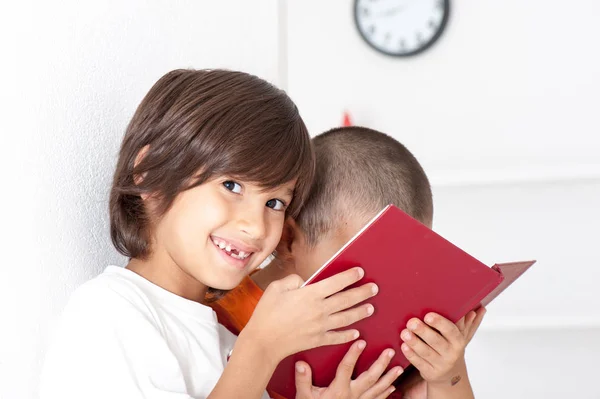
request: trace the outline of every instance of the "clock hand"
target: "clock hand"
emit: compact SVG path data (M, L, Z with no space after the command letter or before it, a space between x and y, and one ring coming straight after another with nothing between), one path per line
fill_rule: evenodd
M405 1L402 5L389 9L378 14L379 17L388 17L393 16L399 12L404 12L407 8L411 8L415 3L419 3L417 2L423 0L411 0L409 1Z
M405 6L397 6L399 7L392 8L382 12L378 14L378 17L389 17L394 15L402 11L407 7Z

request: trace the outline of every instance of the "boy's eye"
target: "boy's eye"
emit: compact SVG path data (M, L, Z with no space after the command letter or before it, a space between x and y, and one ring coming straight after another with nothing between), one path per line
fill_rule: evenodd
M225 181L223 184L224 187L230 191L234 192L235 193L241 193L241 185L233 181Z
M285 202L284 204L283 201L276 199L272 199L268 201L267 200L266 206L275 210L283 210L285 206Z

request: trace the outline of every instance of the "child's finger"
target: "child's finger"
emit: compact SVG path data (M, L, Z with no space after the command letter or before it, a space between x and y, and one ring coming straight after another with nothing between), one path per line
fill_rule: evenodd
M477 309L475 317L468 331L468 333L466 337L466 342L469 343L480 326L485 315L487 311L485 307L480 307L482 308Z
M422 322L416 318L412 318L407 324L408 330L412 332L418 336L422 340L434 350L438 353L442 353L450 348L449 342L441 335L435 330L426 324Z
M307 286L306 289L317 291L322 298L327 298L341 291L345 288L359 281L364 275L364 270L361 268L352 268L323 280Z
M384 399L389 397L396 389L395 387L391 386L390 388L386 389L383 393L378 396L377 396L373 399ZM362 397L360 398L362 399Z
M413 351L421 358L426 359L431 365L438 363L438 359L440 358L440 354L438 353L432 348L413 333L406 329L401 332L401 338L408 347Z
M373 386L376 384L388 366L395 353L393 349L387 349L382 352L376 361L372 364L368 370L360 374L351 384L354 389L359 392L366 392ZM393 378L390 383L393 382Z
M289 291L300 288L305 281L297 275L293 274L285 277L270 284L269 287L273 290L277 290L281 292Z
M366 304L347 310L339 312L329 316L324 327L328 330L335 330L341 328L346 327L358 321L370 316L374 313L374 309L373 305L369 304Z
M477 312L475 311L470 311L468 315L469 323L472 323L475 319L477 315Z
M357 361L360 355L366 346L366 342L363 340L359 340L352 345L338 365L335 379L342 382L343 384L347 384L351 380L354 369Z
M462 329L461 332L463 332L463 336L466 332L467 333L473 322L476 317L476 313L473 309L473 311L471 311L465 315L465 327L464 332Z
M392 384L403 372L403 370L400 366L396 366L390 370L382 377L378 380L376 384L369 388L367 390L360 398L363 399L374 399L382 397L386 397L392 393L395 390ZM354 381L357 382L358 379Z
M405 357L410 361L412 365L416 367L422 375L427 375L434 371L433 366L426 360L420 357L408 344L404 343L401 345L401 349Z
M464 337L468 331L475 317L475 313L474 311L470 311L462 318L455 324L463 335Z
M467 327L466 322L466 316L460 319L460 320L456 322L456 325L461 332L463 332L465 331Z
M318 340L314 345L314 347L317 347L329 345L334 345L346 343L350 342L358 338L360 334L359 331L355 329L339 331L327 331L323 337Z
M456 325L449 320L442 316L438 314L434 313L429 313L424 317L424 322L435 329L439 331L444 338L453 346L460 346L464 338L462 334Z
M295 364L295 375L296 395L296 399L307 399L312 398L312 373L309 365L305 362L300 361Z
M340 292L325 299L324 310L329 314L333 314L347 309L376 295L378 291L377 285L373 283L369 283L361 286Z

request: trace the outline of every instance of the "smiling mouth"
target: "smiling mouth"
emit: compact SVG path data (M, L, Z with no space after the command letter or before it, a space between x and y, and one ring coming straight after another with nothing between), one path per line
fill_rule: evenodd
M212 242L220 249L228 255L235 259L240 260L244 260L248 258L253 252L246 252L241 250L237 248L232 244L223 239L211 237Z

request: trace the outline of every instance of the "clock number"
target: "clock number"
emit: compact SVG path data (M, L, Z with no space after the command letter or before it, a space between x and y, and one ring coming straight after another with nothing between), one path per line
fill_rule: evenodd
M422 43L423 41L423 36L421 32L416 32L415 36L416 40L418 43Z

